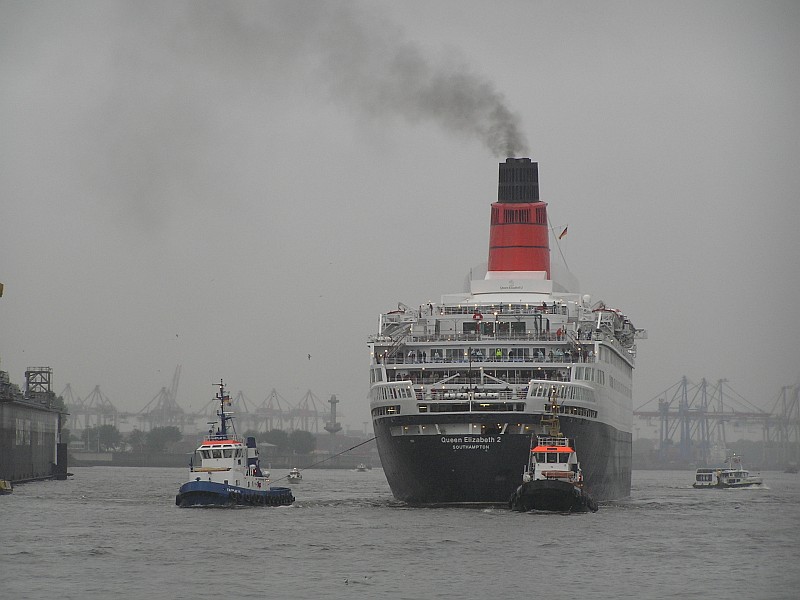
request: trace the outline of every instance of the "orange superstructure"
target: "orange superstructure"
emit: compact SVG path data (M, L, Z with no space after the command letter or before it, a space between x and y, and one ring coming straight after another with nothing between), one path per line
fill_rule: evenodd
M549 446L537 446L530 451L532 452L563 452L567 453L574 452L572 448L568 446L561 446L557 447Z

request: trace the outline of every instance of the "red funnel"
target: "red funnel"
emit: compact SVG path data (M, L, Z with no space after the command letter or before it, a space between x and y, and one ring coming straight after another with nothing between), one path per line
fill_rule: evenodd
M488 271L537 271L546 273L546 278L550 280L550 255L546 203L539 201L538 178L538 163L533 162L528 158L508 158L505 163L500 163L499 170L498 202L492 204L489 249Z

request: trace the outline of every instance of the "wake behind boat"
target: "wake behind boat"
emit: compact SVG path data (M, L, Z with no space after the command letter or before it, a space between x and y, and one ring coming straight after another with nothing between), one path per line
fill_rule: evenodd
M752 475L743 467L741 457L733 453L727 460L727 468L697 468L695 475L695 481L692 486L697 489L704 489L743 488L759 486L763 484L763 478L759 475Z
M511 496L508 508L521 512L540 510L566 513L573 512L595 512L599 509L597 504L584 488L583 475L577 457L574 440L568 439L561 433L559 425L557 394L554 386L551 396L551 418L545 425L549 431L549 435L532 436L530 455L528 464L523 476L523 482Z
M220 424L216 432L212 429L195 452L190 465L190 480L181 486L175 500L177 507L227 507L239 505L279 506L292 504L295 499L290 489L283 487L270 487L269 473L261 471L257 446L254 437L248 437L246 442L236 435L232 422L232 413L225 411L225 406L230 404L230 398L224 388L222 380L216 397L220 404L218 413Z

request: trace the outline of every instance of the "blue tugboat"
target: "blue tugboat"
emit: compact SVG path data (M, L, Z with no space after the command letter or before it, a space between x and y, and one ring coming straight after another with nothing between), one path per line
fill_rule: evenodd
M270 487L269 473L261 470L255 437L248 437L246 442L235 434L232 413L224 410L231 402L221 379L216 397L220 404L218 414L220 421L219 428L214 432L213 428L195 451L190 466L190 480L181 486L175 500L177 507L230 507L239 505L280 506L292 504L295 499L290 488L283 487Z

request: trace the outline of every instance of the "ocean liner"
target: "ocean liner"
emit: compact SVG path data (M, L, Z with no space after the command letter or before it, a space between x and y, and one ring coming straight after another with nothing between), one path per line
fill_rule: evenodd
M538 164L527 158L510 158L499 165L498 201L491 206L488 266L483 278L471 277L467 292L443 295L439 304L430 303L414 308L399 303L397 309L379 315L378 332L370 337L370 409L381 462L393 494L398 500L418 504L505 503L522 481L521 474L527 464L532 436L544 435L552 399L556 397L562 430L580 453L585 484L597 501L629 496L631 476L632 380L637 339L647 337L623 313L579 292L574 278L564 269L551 278L550 237L546 203L539 199Z

